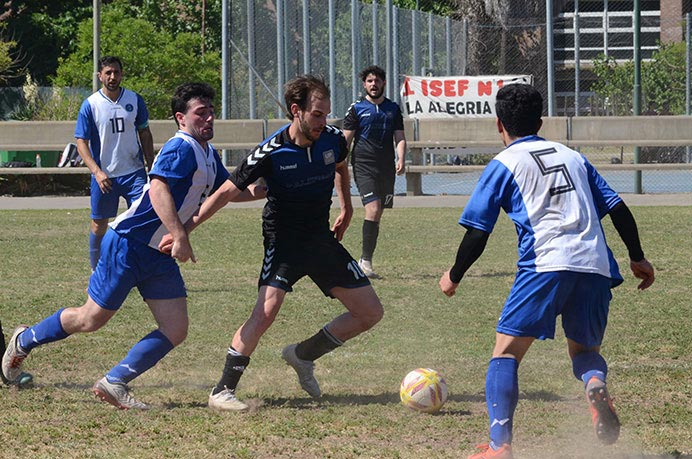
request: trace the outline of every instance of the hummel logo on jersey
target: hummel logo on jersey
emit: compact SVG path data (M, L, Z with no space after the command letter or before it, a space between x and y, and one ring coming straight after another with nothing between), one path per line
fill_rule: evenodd
M501 420L495 419L494 419L491 425L491 429L496 425L504 426L504 425L510 421L509 417Z
M296 162L295 164L287 165L280 165L280 170L286 170L297 169L298 166Z
M247 157L247 165L255 165L269 153L280 146L280 143L277 142L277 138L275 137L268 142L262 146L253 151L253 153Z
M287 283L288 282L286 278L282 277L283 276L276 275L275 278L275 280L277 280L281 282Z
M341 130L331 125L326 125L325 128L326 131L332 134L341 134Z

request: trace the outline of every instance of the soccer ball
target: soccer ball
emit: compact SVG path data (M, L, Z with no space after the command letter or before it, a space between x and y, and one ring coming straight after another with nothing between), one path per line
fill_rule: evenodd
M418 368L408 373L403 380L400 387L400 397L403 405L414 410L429 413L433 413L439 410L443 405L447 398L447 389L446 382L438 372L429 368Z

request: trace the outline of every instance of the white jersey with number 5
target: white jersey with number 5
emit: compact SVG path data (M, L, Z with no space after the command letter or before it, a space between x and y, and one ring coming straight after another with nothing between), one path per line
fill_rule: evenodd
M618 267L606 242L601 220L621 199L581 154L559 143L547 141L537 136L528 136L514 142L501 152L488 164L459 220L461 225L491 233L499 215L500 209L504 209L515 225L518 236L518 265L520 269L529 269L537 272L570 271L599 274L612 279L615 286L622 281Z
M148 127L148 112L144 102L139 94L121 87L121 94L115 102L103 94L101 89L94 93L83 102L79 112L74 137L88 140L93 158L102 170L110 177L118 177L132 173L144 167L143 155L139 142L137 130Z

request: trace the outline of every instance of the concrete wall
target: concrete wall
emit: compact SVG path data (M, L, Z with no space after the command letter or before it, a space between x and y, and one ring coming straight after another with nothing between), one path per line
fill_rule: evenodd
M692 145L692 116L660 116L650 117L558 117L544 118L544 124L540 134L549 139L576 146L626 146L630 145L649 146L667 146ZM500 146L495 120L488 118L466 118L451 120L405 120L405 129L410 148L418 148L440 146ZM21 122L0 122L0 150L47 150L62 151L66 144L74 141L74 121L51 122L47 121ZM286 120L216 120L215 125L215 136L213 143L218 149L250 149L287 122ZM176 126L172 120L154 120L150 124L157 149L176 132ZM340 120L333 120L334 124L340 125Z

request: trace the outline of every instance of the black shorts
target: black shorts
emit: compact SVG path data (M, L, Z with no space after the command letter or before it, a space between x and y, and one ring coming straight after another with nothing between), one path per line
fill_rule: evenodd
M265 240L265 253L258 283L258 287L269 285L290 292L297 281L306 275L312 279L326 296L333 296L329 293L333 287L356 288L370 285L370 282L346 249L333 236L327 235L306 240L284 239Z
M395 173L394 167L388 168L371 164L357 163L353 165L353 174L363 205L376 200L380 200L383 208L392 208L394 195Z

